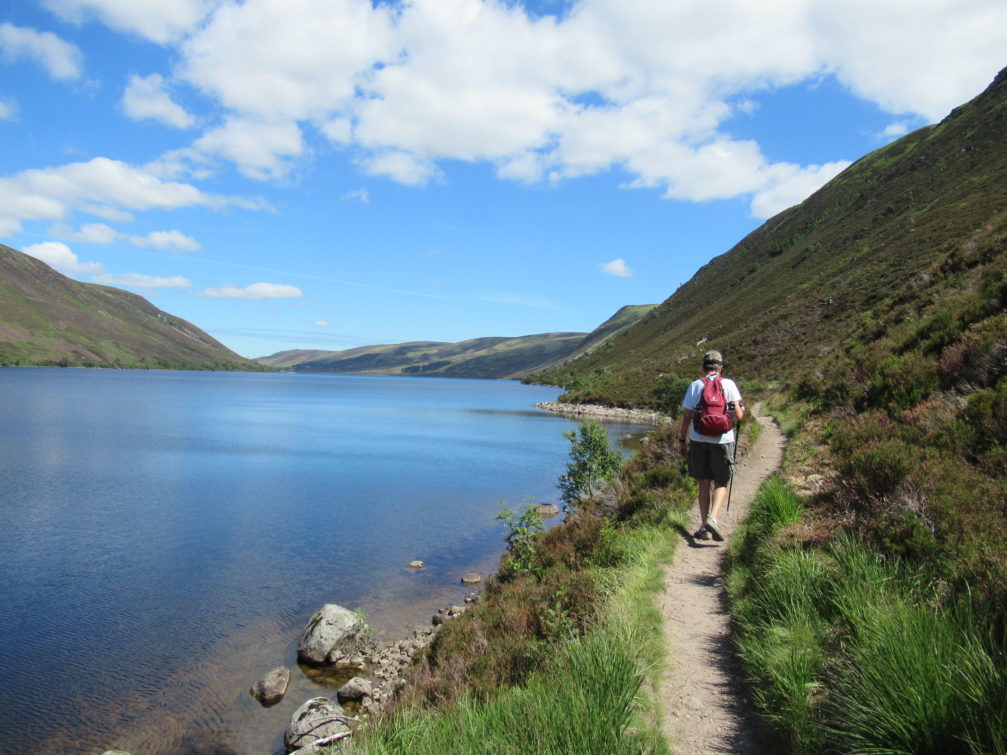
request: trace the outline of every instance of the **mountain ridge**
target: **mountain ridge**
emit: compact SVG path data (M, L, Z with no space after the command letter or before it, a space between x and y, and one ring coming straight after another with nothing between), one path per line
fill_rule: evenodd
M0 244L0 365L41 366L45 365L132 368L164 368L218 370L262 370L260 366L240 356L191 323L161 310L139 295L118 288L76 281L61 274L36 258Z
M295 371L453 377L495 379L516 379L597 348L643 316L655 305L625 305L591 333L548 333L514 337L483 337L457 342L420 341L359 347L342 351L288 350L255 359L259 364L276 369L289 369Z

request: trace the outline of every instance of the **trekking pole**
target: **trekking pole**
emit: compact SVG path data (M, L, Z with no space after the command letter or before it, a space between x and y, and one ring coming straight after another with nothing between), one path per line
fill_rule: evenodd
M737 451L740 439L740 432L741 426L744 420L739 420L737 427L737 431L734 446L732 462L732 470L731 479L729 485L729 492L727 502L727 511L729 512L730 509L731 497L733 491L734 471L736 464Z

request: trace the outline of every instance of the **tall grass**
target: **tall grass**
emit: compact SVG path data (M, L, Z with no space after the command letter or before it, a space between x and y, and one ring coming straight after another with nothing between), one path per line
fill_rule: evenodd
M619 569L604 569L597 575L608 597L597 623L582 637L573 636L555 646L555 654L540 671L532 674L524 686L507 688L481 702L466 696L448 709L436 712L415 708L400 710L377 726L361 732L348 751L372 753L572 753L663 753L668 749L655 725L648 689L655 676L663 650L661 618L650 597L663 585L660 563L668 558L675 543L667 527L653 526L617 532L622 554Z
M988 618L977 613L968 599L942 600L925 571L887 558L854 535L840 532L827 547L802 548L785 539L774 539L774 533L800 515L801 503L783 491L778 480L765 485L733 547L728 579L739 654L753 683L753 697L767 725L792 752L921 753L1007 753L1007 653L991 635Z

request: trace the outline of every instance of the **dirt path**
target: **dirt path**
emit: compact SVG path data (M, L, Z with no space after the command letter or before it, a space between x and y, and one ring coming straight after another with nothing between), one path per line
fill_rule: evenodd
M729 617L726 606L721 563L733 530L744 517L762 481L779 467L785 440L771 418L759 416L761 407L755 406L753 413L762 426L763 432L743 461L738 464L729 512L721 511L720 523L728 542L696 541L687 536L672 565L665 567L665 589L660 601L664 622L669 667L661 689L661 701L664 713L663 729L673 752L679 755L692 755L696 753L762 753L744 714L744 703L735 662L729 646ZM698 528L698 510L694 505L691 532Z

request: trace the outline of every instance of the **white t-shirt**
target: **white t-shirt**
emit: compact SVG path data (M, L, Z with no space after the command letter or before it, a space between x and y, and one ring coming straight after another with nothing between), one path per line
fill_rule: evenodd
M694 412L702 396L704 384L708 378L715 376L715 372L696 380L691 383L682 402L683 408ZM697 442L724 444L735 442L735 434L733 429L719 436L710 436L699 434L692 425L690 431L690 441ZM733 380L722 377L721 382L727 402L740 402L742 398L739 389Z

